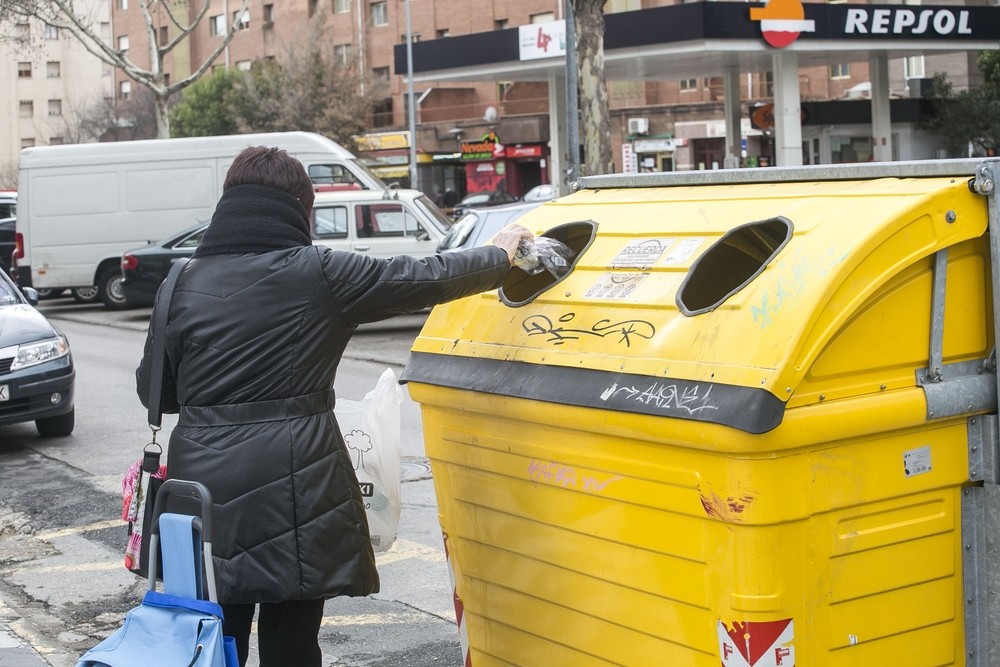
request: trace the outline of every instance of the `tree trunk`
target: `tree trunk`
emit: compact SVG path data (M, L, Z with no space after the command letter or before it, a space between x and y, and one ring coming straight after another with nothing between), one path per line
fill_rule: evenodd
M604 71L604 49L603 45L605 28L603 10L606 0L573 0L577 46L577 64L579 84L579 106L581 117L581 130L584 153L581 171L583 175L610 174L614 170L612 157L610 135L610 113Z
M168 101L169 96L166 92L154 91L155 97L157 139L166 139L170 138L170 133Z

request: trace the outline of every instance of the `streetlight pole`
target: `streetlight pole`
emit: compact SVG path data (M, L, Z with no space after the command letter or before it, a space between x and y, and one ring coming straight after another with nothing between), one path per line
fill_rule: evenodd
M573 0L565 0L566 44L566 87L567 127L568 157L569 166L566 181L568 186L578 178L580 170L579 140L578 77L576 59L576 44L575 17L573 5Z
M407 68L408 77L407 92L409 102L408 107L409 147L409 162L410 188L419 189L416 152L416 136L415 101L413 83L413 66L411 16L410 9L410 0L404 0L405 4Z

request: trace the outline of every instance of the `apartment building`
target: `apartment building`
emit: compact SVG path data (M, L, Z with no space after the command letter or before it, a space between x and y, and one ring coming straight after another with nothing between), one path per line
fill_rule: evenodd
M11 27L13 37L0 43L0 129L0 187L15 189L19 151L26 147L93 140L87 135L86 120L109 109L113 99L113 74L111 69L85 50L75 38L54 27L33 20L19 22ZM94 18L94 25L106 39L110 37L110 0L87 0L78 4L82 13Z

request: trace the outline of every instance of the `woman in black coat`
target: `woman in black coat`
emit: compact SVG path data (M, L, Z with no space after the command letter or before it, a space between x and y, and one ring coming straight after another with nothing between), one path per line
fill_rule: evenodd
M168 477L200 481L211 491L215 514L214 559L219 598L225 614L225 634L236 637L241 666L246 663L252 618L259 603L258 632L261 667L321 665L318 632L326 597L361 596L377 592L379 584L362 498L350 458L333 413L335 374L344 349L357 326L499 287L508 272L518 243L532 234L516 224L499 232L491 246L419 260L404 256L382 260L312 245L309 224L314 191L302 163L277 148L256 147L243 150L229 169L221 198L200 246L178 279L168 317L163 410L180 414L169 441ZM152 329L136 376L139 398L148 404Z

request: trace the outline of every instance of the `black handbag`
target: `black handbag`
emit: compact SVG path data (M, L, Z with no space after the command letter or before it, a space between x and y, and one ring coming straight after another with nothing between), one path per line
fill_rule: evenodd
M123 479L123 520L128 521L128 536L125 553L126 568L144 577L148 576L149 550L149 540L142 538L150 534L157 492L162 484L166 475L166 466L161 466L162 446L155 440L162 423L162 402L165 366L167 362L165 344L166 330L173 293L180 274L189 260L184 258L175 261L157 294L151 323L152 337L152 355L150 361L150 385L148 395L148 419L153 439L143 449L143 457L131 465Z

